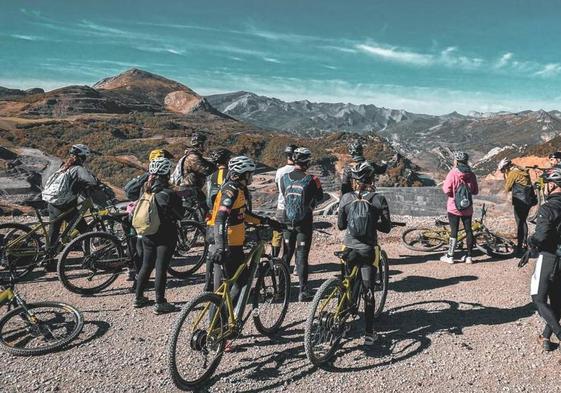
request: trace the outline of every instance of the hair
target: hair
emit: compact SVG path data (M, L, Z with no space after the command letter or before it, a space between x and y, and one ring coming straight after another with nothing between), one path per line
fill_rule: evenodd
M61 166L61 169L64 171L68 170L71 167L75 165L80 163L81 161L78 157L72 154L72 155L65 160Z

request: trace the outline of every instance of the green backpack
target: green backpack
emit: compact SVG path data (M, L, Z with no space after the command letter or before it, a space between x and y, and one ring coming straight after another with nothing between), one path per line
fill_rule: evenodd
M156 200L156 193L149 193L144 192L137 202L133 213L132 224L138 236L152 235L158 232L160 221Z

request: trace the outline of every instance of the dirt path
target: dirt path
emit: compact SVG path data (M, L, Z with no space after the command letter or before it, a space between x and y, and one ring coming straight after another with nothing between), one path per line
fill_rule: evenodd
M416 254L398 245L399 232L381 238L391 260L390 289L386 311L376 324L382 338L369 351L362 348L361 321L339 351L333 366L329 370L314 369L305 357L302 339L308 303L291 303L283 335L272 341L257 334L250 320L246 326L245 336L237 341L238 351L225 356L207 389L213 392L258 392L262 391L313 392L367 391L398 392L561 392L561 350L547 355L535 343L542 326L529 299L529 280L533 263L524 269L517 269L515 260L493 261L484 256L477 257L474 265L448 265L437 261L439 254ZM127 292L128 284L122 276L111 289L93 298L80 297L65 291L50 273L18 287L28 300L58 299L74 304L84 312L87 324L78 341L64 351L40 357L20 358L2 355L3 365L0 369L0 392L58 391L73 392L97 391L101 392L176 391L168 376L165 353L167 336L176 315L154 316L149 309L132 309L132 295ZM310 283L316 288L339 269L331 253L339 247L341 234L335 233L332 218L317 226L331 235L315 230ZM202 275L187 283L169 280L168 301L184 303L201 291Z

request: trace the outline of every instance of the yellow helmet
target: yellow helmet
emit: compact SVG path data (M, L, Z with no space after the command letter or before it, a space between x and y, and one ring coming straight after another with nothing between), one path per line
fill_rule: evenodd
M173 156L171 153L164 149L154 149L156 150L152 150L149 154L149 161L152 161L156 159L157 158L166 158L170 159L174 157Z

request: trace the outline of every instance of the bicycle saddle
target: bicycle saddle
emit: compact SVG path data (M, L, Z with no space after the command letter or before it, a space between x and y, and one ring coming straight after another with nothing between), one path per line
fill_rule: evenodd
M435 225L438 226L447 226L450 224L448 223L450 222L439 219L436 219L435 221Z

